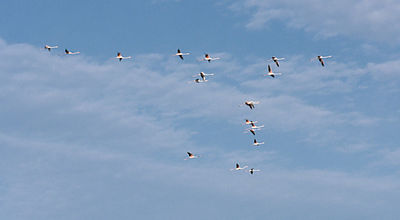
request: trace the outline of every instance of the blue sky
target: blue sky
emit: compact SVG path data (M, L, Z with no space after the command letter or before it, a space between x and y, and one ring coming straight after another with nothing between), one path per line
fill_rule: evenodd
M333 2L248 0L240 1L180 1L164 0L142 1L22 1L5 2L0 9L0 152L0 219L260 219L399 219L400 177L399 119L400 113L400 64L398 44L400 40L399 9L394 1L337 1ZM257 139L266 143L257 149L251 146L253 137L243 132L245 118L258 121L266 127L257 133ZM272 79L263 77L270 56L286 57L279 69L272 65L282 76ZM247 173L230 171L236 162L263 170L251 176ZM206 84L189 83L199 71L216 74ZM223 59L210 63L198 62L205 51ZM310 58L320 55L333 55L324 68ZM252 112L246 107L239 107L247 98L261 101ZM183 62L172 56L178 48L192 53ZM118 50L134 59L119 62L113 58ZM201 155L200 159L185 161L187 150ZM56 44L61 47L49 53L41 48L46 44ZM82 52L76 56L64 56L63 48Z

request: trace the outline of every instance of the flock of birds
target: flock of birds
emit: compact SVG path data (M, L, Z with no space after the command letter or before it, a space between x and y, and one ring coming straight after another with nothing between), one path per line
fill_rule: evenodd
M251 120L245 119L245 125L249 125L251 126L244 131L250 133L254 136L256 135L256 131L261 130L265 125L258 126L256 125L257 121L253 121ZM202 83L207 82L206 76L212 76L215 74L207 74L203 72L198 73L194 76L200 76L201 77L194 80L195 83ZM268 72L264 75L274 78L277 76L282 75L282 73L277 73L273 72L271 67L268 63L267 68ZM212 57L206 53L200 61L205 61L209 63L212 61L222 59L218 57ZM252 110L256 107L254 106L261 102L257 101L247 100L241 106L246 105ZM177 53L173 54L173 56L178 56L182 60L184 60L184 56L191 55L187 52L183 53L180 49L177 49ZM318 56L312 59L317 59L324 68L325 66L324 59L330 58L333 56ZM284 58L278 58L274 56L268 61L273 61L277 67L281 67L279 61L286 59ZM231 171L236 171L245 170L249 167L247 166L240 167L239 163L235 163L235 168L231 169ZM184 159L186 160L199 158L200 156L194 154L190 152L187 152L188 156ZM129 56L124 57L119 51L115 58L121 61L124 59L133 59ZM81 53L78 51L72 52L65 48L65 55L75 55ZM50 52L53 49L57 49L59 46L53 46L45 45L44 48ZM258 142L255 137L253 141L253 146L257 147L265 143L263 142ZM246 170L251 174L262 170L253 168Z

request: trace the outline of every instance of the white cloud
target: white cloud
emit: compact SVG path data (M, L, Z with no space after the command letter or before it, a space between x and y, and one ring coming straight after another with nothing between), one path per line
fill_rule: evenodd
M247 0L233 3L231 7L232 9L241 13L244 11L251 16L245 27L253 29L264 28L277 21L282 22L289 27L315 33L320 36L328 37L340 35L347 36L357 39L365 39L390 43L395 42L399 42L400 27L397 21L400 19L400 7L395 0L388 0L382 1L374 0L370 1L366 0L360 1L321 1L307 0L295 1L285 0L281 1L265 0Z
M324 139L327 134L338 135L329 137L331 142L344 140L353 134L347 127L368 128L381 121L355 109L350 112L313 102L306 96L323 89L329 95L349 95L358 85L357 76L364 76L363 68L334 75L335 71L349 68L344 64L331 65L335 70L325 70L320 77L320 67L306 69L302 75L291 74L299 61L287 61L286 74L274 81L260 77L257 81L249 80L258 69L264 70L263 64L257 62L252 65L254 73L232 59L223 59L216 63L177 64L176 60L159 54L136 56L133 62L116 62L112 60L99 64L84 56L56 56L28 45L8 45L0 41L0 99L1 109L0 142L2 155L6 155L0 165L0 194L6 210L0 217L49 219L58 216L60 212L68 212L60 219L94 218L105 219L111 216L121 218L150 216L163 219L166 208L178 219L186 216L181 214L181 209L192 210L204 219L203 211L223 217L217 210L210 210L210 203L215 202L216 207L235 216L255 213L253 220L267 213L279 217L281 210L301 206L287 216L307 214L302 209L317 206L323 210L329 210L332 204L343 209L353 205L368 209L375 206L376 198L389 197L376 213L384 214L387 208L398 201L399 178L319 169L298 168L303 164L282 168L292 159L286 157L280 148L269 146L256 150L240 143L252 138L242 134L244 117L252 117L266 124L265 135L272 138L271 132L296 145L300 140L282 135L288 132L300 133L302 138ZM246 173L233 173L229 171L237 160L263 171L252 177ZM194 74L204 69L217 74L206 84L188 83ZM247 98L253 98L261 101L254 111L237 106ZM187 150L202 154L201 160L183 161ZM349 213L359 217L363 213L349 209L333 216L342 217ZM240 210L240 205L248 205L249 200L258 202L247 211ZM238 130L233 134L222 134L223 129ZM211 141L206 132L215 133L218 138ZM159 212L147 211L149 206L159 208ZM315 211L315 216L324 217L327 213ZM311 161L314 156L296 155ZM301 76L307 76L311 82L301 81ZM325 146L336 149L336 143ZM202 141L210 141L205 146Z

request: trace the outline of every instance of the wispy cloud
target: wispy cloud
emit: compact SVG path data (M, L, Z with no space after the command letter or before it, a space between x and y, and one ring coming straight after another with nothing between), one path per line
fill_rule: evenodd
M258 29L268 27L273 22L279 21L291 28L300 29L324 37L328 37L341 35L351 37L357 39L367 39L372 41L391 42L399 42L399 29L398 24L400 8L396 2L392 0L380 1L340 1L328 2L308 0L303 0L294 2L289 0L280 1L266 0L246 0L244 1L232 3L231 8L240 13L244 12L250 17L246 25L249 29ZM394 25L393 28L386 28L388 24Z
M146 211L148 206L164 207L165 202L173 202L180 210L168 210L174 215L182 217L181 208L198 211L198 219L204 218L200 209L208 209L210 195L218 202L228 202L220 208L233 216L244 215L241 211L227 211L251 201L258 201L247 213L272 212L279 216L269 204L280 203L274 208L296 206L306 207L305 203L327 210L333 205L337 207L359 206L369 210L377 199L386 197L377 213L383 214L398 201L399 181L397 177L358 172L326 170L314 165L299 164L295 167L286 165L294 161L284 150L272 144L260 149L250 148L252 138L243 133L243 119L248 117L266 124L264 133L269 145L277 135L279 141L297 145L304 139L314 139L312 143L324 143L328 151L343 151L336 146L351 143L353 152L374 149L358 147L358 139L363 136L362 132L381 124L381 118L357 108L332 106L323 101L316 102L308 97L348 97L359 85L357 78L370 74L364 67L346 70L349 66L336 62L332 69L322 70L319 66L307 68L302 74L295 72L296 65L303 62L303 58L288 60L282 68L283 76L273 81L262 77L265 66L260 59L250 64L251 70L225 53L215 54L226 58L214 63L178 63L172 57L159 54L146 54L135 57L134 61L118 62L111 58L104 63L95 62L90 57L80 56L73 57L57 56L29 45L9 45L0 40L0 95L1 101L0 150L5 157L1 163L0 197L6 211L1 216L24 220L28 216L43 219L56 218L61 210L79 210L80 217L108 218L118 211L117 217L128 218L132 213L119 212L117 207L135 207L135 217L151 216L155 218L165 217L162 212ZM263 170L252 177L247 172L233 173L229 171L236 161ZM204 70L216 73L207 84L194 84L192 75ZM249 98L261 101L254 111L237 106ZM187 150L203 155L199 160L183 161ZM313 155L295 155L308 161L314 159ZM63 217L70 220L78 216L74 211ZM93 209L90 204L100 200L106 202ZM294 210L293 215L304 214L302 209ZM315 216L324 217L326 212L316 212ZM218 217L219 210L209 210ZM333 215L340 217L347 215L343 212ZM287 138L288 133L300 135ZM218 138L210 140L208 134ZM359 214L349 209L347 213ZM197 201L187 198L202 198ZM223 131L233 132L224 135Z

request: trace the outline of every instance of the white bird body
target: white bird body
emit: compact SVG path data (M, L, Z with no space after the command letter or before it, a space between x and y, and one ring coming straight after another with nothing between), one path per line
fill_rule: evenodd
M245 101L244 105L250 106L249 107L250 109L254 109L256 107L253 105L261 103L258 101Z
M246 169L248 166L240 167L240 166L237 162L234 169L231 169L231 171L236 170L237 171Z
M204 83L208 81L209 80L204 80L200 79L196 78L198 79L192 80L196 83Z
M252 124L251 129L258 130L262 130L260 129L264 127L264 125L259 126L253 125Z
M72 52L67 49L65 49L65 53L68 55L80 54L79 53L81 52Z
M325 64L323 59L330 58L333 56L317 56L316 59L320 62L323 67L325 67Z
M200 74L195 75L195 76L199 75L202 79L202 81L206 82L207 80L206 81L206 76L211 76L215 75L211 73L212 74L207 74L203 72L198 73Z
M278 61L286 59L284 58L278 58L274 56L272 56L271 61L272 59L273 63L274 61L277 66L278 68L279 66L279 62Z
M258 146L264 144L264 142L257 142L256 138L255 140L254 138L253 144L254 146Z
M248 125L257 123L257 121L251 121L247 119L245 119L245 124L247 124Z
M52 46L46 45L45 44L44 49L48 49L46 50L51 51L51 49L55 49L59 47L57 46Z
M201 59L204 61L206 61L210 62L214 60L218 60L221 58L217 57L212 57L208 54L205 54L205 58Z
M264 127L264 125L256 126L254 122L250 122L251 128L251 129L258 130L259 130Z
M124 59L130 59L133 57L129 56L126 57L122 56L123 55L119 52L118 52L116 57L114 57L120 60L118 61L122 61Z
M258 169L251 168L250 170L249 168L249 173L252 174L255 172L262 171L260 170L256 170Z
M270 77L275 78L275 76L280 75L282 75L282 73L276 73L272 72L272 70L269 64L268 67L268 73L267 74L263 74L265 75L272 76Z
M197 155L192 154L194 153L188 152L187 151L188 156L189 157L185 158L185 160L198 158L201 156Z
M172 56L179 56L180 58L180 59L184 60L184 57L182 56L186 55L190 55L190 53L183 53L179 50L181 49L177 49L177 53Z

